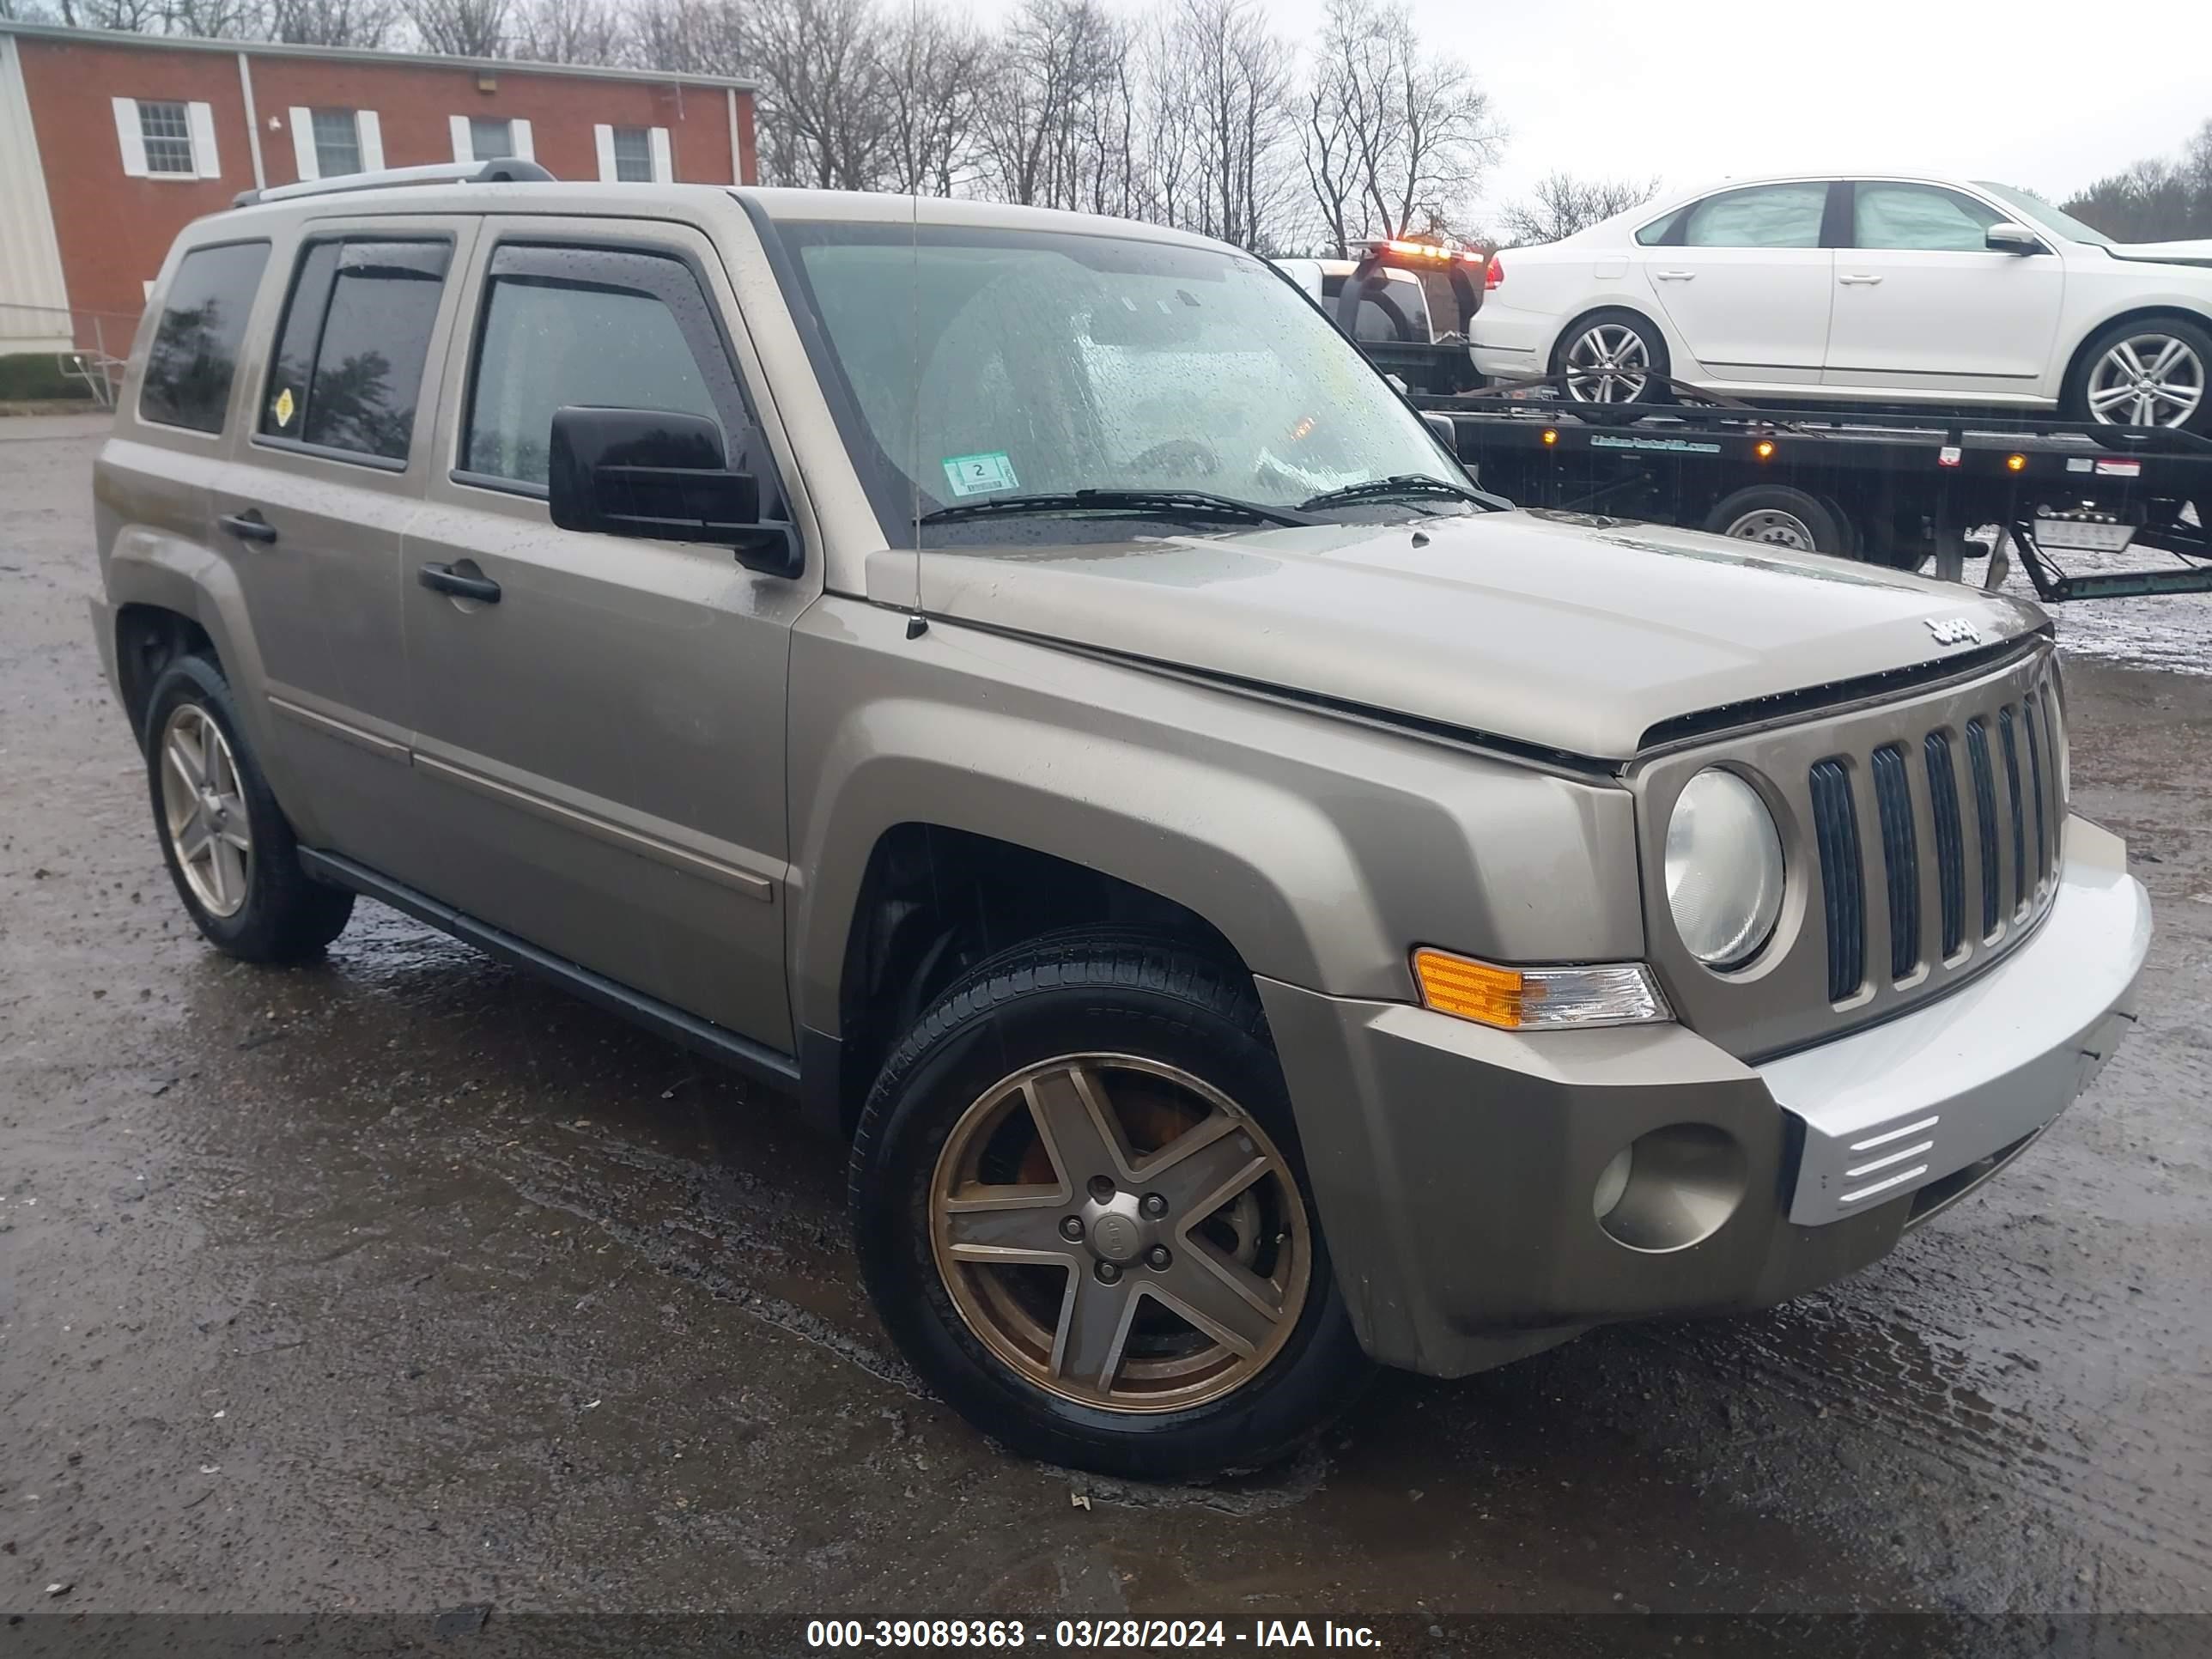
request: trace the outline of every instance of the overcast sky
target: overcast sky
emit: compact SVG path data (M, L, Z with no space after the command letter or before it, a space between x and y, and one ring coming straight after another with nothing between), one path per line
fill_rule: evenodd
M1479 220L1553 168L1602 176L1661 174L1671 189L1733 174L1801 167L1903 166L2014 183L2058 198L2145 155L2172 155L2212 112L2212 0L1413 0L1425 38L1473 64L1511 136L1477 212ZM1281 32L1304 42L1316 38L1324 0L1261 0ZM1004 13L1011 0L976 0L975 10ZM1140 9L1145 0L1112 0L1117 9Z

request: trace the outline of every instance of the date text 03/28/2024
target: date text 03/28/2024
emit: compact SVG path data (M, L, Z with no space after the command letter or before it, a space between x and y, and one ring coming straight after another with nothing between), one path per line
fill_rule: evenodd
M1240 1628L1218 1620L1063 1620L1034 1629L1021 1620L812 1620L806 1627L807 1645L811 1650L1043 1647L1089 1650L1151 1650L1222 1647L1375 1649L1381 1645L1371 1627L1327 1620L1261 1620Z

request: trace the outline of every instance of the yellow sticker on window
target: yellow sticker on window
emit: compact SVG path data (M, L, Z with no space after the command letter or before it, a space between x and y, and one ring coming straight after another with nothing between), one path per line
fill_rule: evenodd
M279 426L289 426L295 406L291 390L288 387L281 389L275 401L273 408Z

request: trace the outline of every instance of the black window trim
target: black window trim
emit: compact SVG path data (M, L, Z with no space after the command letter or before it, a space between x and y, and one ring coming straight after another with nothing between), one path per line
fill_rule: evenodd
M453 232L382 232L357 227L337 231L307 233L300 238L283 301L268 336L270 356L248 434L249 442L258 447L346 464L400 476L410 469L418 433L410 426L408 456L392 458L260 432L260 411L266 407L270 383L279 366L276 354L307 259L317 246L355 242L442 244L448 249L447 270L441 281L441 306L444 304L443 289L453 282L452 256L459 248ZM311 393L313 368L319 362L330 295L325 295L323 316L317 320L314 349L308 355ZM431 380L430 353L426 341L422 381ZM332 294L340 271L343 265L332 269ZM416 410L422 412L422 395L418 386Z
M534 230L495 236L485 248L478 270L482 277L462 362L465 380L448 460L447 478L457 485L544 502L549 498L546 486L467 469L459 464L472 424L481 363L481 349L497 278L505 274L495 269L503 252L555 253L566 256L556 277L589 277L589 263L580 269L572 256L596 254L671 261L682 266L696 284L700 307L713 333L702 339L686 321L684 306L658 288L610 269L604 286L652 295L665 304L703 374L728 435L729 411L721 393L732 393L743 420L757 438L762 501L789 507L790 496L781 481L781 471L704 264L690 249L658 239L588 231L572 238ZM719 349L720 384L713 364L716 353L702 348L710 345Z
M197 440L210 441L219 445L227 439L234 414L240 377L234 366L220 423L214 431L153 418L144 413L145 375L174 284L186 260L195 254L231 247L259 246L274 251L272 236L228 237L191 245L179 249L175 270L161 290L161 313L155 317L153 337L149 340L146 360L141 363L137 396L131 400L132 417L138 424L155 427L165 432L185 434ZM264 259L262 271L255 284L240 344L241 355L252 337L254 313L258 308L262 288L268 279L269 261Z

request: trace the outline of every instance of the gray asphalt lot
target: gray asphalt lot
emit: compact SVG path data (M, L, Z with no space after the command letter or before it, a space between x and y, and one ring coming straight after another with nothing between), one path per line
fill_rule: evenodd
M722 1609L811 1614L1906 1609L2212 1612L2212 623L2206 607L2133 607L2148 647L2131 659L2126 610L2059 620L2069 645L2076 801L2129 838L2158 910L2140 1027L2087 1097L2004 1178L1853 1281L1757 1317L1608 1329L1504 1370L1451 1384L1389 1376L1328 1442L1291 1468L1207 1487L1131 1487L1012 1460L932 1400L895 1357L864 1304L842 1238L842 1149L802 1133L784 1103L392 913L365 903L324 964L277 972L231 963L198 940L159 862L137 753L101 679L81 598L95 584L87 488L96 426L29 417L0 423L0 1613L79 1611Z

